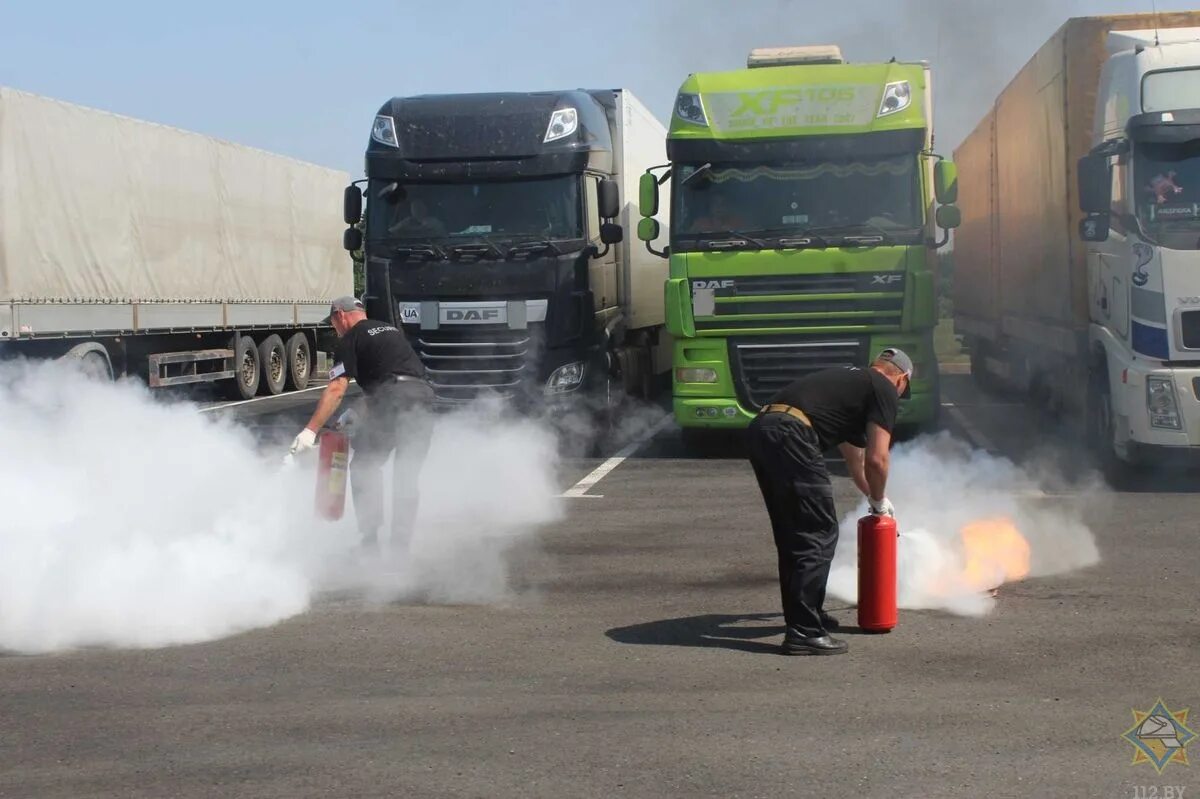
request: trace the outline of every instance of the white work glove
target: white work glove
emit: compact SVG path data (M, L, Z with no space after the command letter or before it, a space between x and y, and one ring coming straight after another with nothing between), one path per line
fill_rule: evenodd
M291 456L315 447L317 436L315 432L306 427L301 433L296 436L289 450Z
M895 516L894 507L888 498L885 497L877 502L875 500L868 498L869 509L872 514L884 516Z

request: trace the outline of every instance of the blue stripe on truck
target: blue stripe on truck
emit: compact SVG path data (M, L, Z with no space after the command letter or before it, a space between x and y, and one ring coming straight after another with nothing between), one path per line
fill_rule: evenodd
M1133 320L1131 324L1131 341L1133 350L1138 353L1150 357L1165 360L1169 360L1169 349L1167 333L1166 329L1143 324Z

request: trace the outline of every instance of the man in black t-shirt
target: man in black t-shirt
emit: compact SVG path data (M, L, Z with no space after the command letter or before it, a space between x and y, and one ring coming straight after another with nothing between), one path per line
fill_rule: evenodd
M350 379L355 379L366 396L364 418L352 435L351 486L355 511L365 547L377 548L377 532L383 521L383 494L382 471L390 455L395 452L393 471L393 509L391 545L407 545L417 510L417 487L420 467L428 449L432 423L429 413L434 397L422 364L402 332L392 325L368 319L360 301L352 297L343 297L332 302L329 320L339 337L328 384L307 426L296 438L290 451L294 453L315 447L316 433L332 416L343 400Z
M869 368L826 369L806 376L782 388L762 410L749 427L749 456L768 510L777 551L782 602L787 629L781 652L791 655L846 653L846 642L830 637L828 629L838 626L823 610L827 579L839 534L831 482L822 453L835 446L839 447L856 486L868 497L871 513L892 515L894 511L885 494L889 462L889 449L900 397L907 397L913 368L908 356L896 348L885 349Z

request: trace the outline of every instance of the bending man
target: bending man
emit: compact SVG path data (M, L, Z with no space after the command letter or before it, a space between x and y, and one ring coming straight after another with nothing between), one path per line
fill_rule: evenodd
M872 514L893 514L893 509L885 494L889 463L889 449L900 397L907 397L913 364L907 355L898 349L885 349L869 368L833 368L812 373L784 387L749 426L749 455L769 514L777 550L781 595L787 629L781 652L791 655L829 655L847 652L847 643L829 636L828 629L837 629L836 621L823 611L827 580L838 537L838 523L831 484L823 453L834 446L839 446L855 484L868 498Z
M355 379L366 396L364 418L356 426L352 440L353 455L350 466L352 496L364 547L376 549L378 528L383 524L383 468L394 451L393 488L392 547L408 544L417 512L417 490L420 467L428 449L432 423L433 389L425 379L424 367L402 332L392 325L368 319L360 301L352 297L343 297L332 302L329 320L339 337L330 379L306 428L295 438L290 451L294 453L314 447L318 430L331 418L343 400L350 379Z

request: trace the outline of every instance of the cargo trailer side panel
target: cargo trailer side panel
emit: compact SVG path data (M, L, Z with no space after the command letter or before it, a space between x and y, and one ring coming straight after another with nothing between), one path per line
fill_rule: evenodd
M664 287L668 273L668 262L650 253L636 235L637 225L641 218L638 207L639 181L646 169L666 163L666 128L630 91L622 90L619 102L621 130L617 132L621 141L622 161L619 165L622 196L622 209L619 221L624 229L623 253L625 273L623 283L628 289L627 295L629 327L635 329L659 326L665 322ZM660 221L662 232L655 246L660 249L668 241L669 221L666 211L669 207L669 193L664 185L660 195Z
M349 175L192 133L0 87L0 303L26 304L47 303L321 303L353 289L349 258L341 248L341 194Z

